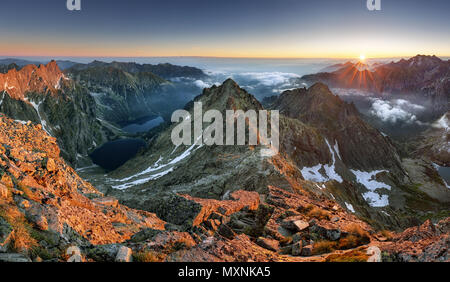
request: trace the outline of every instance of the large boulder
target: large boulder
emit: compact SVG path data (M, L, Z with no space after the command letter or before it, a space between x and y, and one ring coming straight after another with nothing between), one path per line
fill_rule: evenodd
M31 262L31 259L28 257L22 254L14 253L0 253L0 262Z
M292 247L292 255L296 256L300 256L302 253L303 246L302 241L297 241L299 242L294 243Z
M258 245L268 250L270 250L276 252L279 250L279 243L277 240L261 237L259 237L256 242Z
M123 246L121 246L118 251L115 261L118 262L132 262L132 251L130 248Z
M372 246L367 249L367 255L369 255L370 256L367 261L368 262L380 262L382 261L381 254L381 250L376 246Z
M234 231L228 226L225 224L221 224L217 230L217 233L226 238L232 240L236 235Z
M338 240L341 236L341 231L336 225L322 222L318 222L320 223L316 223L310 228L310 232L315 233L319 236L328 240L334 241Z
M117 207L119 205L118 200L113 197L102 197L93 199L93 200L94 203L99 205L106 206Z
M306 245L308 246L304 246L301 251L301 256L312 256L313 252L313 246L311 245Z
M156 198L151 201L148 201L148 210L155 213L160 218L167 222L186 227L192 226L192 224L202 209L202 204L197 203L193 200L186 198L176 194L170 194L157 199Z
M114 261L121 245L117 244L108 244L106 245L93 245L89 247L91 248L86 248L86 256L91 259L92 259L97 262L110 262Z
M294 217L295 218L288 218L284 220L281 224L282 227L289 230L296 232L300 232L305 230L309 227L309 223L305 221Z

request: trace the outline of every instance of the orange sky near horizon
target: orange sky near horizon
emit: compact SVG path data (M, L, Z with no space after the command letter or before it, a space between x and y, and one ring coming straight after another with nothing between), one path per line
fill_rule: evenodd
M185 45L181 48L175 45L169 45L159 44L157 45L119 46L112 44L90 44L63 42L58 42L52 43L35 41L31 49L27 42L8 41L10 42L0 42L0 56L5 57L175 57L179 56L194 57L269 58L358 58L362 53L367 58L384 58L411 57L418 54L433 55L440 57L450 57L450 49L427 46L412 48L405 48L402 46L395 46L389 47L388 44L378 44L375 48L371 48L364 44L358 44L352 43L353 47L346 47L341 44L339 48L327 48L332 43L322 44L295 44L287 47L271 46L265 45L265 48L257 48L251 44L247 46L236 48L229 46L205 46Z
M384 1L382 10L377 12L368 11L364 1L307 0L259 0L255 6L255 0L223 1L185 0L169 0L85 1L80 12L70 12L56 0L36 1L23 0L19 1L5 1L0 10L0 57L161 57L182 56L263 58L358 58L362 53L367 58L386 58L409 57L421 54L450 57L449 19L447 13L450 8L450 1L444 0L412 1L408 0ZM19 13L21 21L16 20Z

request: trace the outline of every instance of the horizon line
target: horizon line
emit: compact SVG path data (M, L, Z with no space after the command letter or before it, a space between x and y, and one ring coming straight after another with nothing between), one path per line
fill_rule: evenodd
M12 58L10 59L31 58L94 58L92 59L99 58L143 58L141 59L150 58L206 58L229 59L354 59L352 60L359 59L358 57L269 57L271 56L263 57L241 56L178 56L174 55L162 56L91 56L93 55L85 56L81 56L77 55L73 56L67 55L10 55L4 55L0 54L0 58L5 59ZM384 59L409 58L414 57L420 55L431 56L435 56L441 58L450 58L450 54L448 55L421 54L421 53L414 55L404 55L373 57L366 57L366 60L375 59Z

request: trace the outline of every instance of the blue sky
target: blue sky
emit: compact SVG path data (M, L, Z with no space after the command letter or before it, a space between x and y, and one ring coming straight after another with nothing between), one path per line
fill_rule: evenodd
M81 0L82 11L67 11L66 0L1 0L0 8L0 56L14 55L20 56L199 56L250 57L353 57L363 53L368 57L386 57L414 55L420 53L450 56L450 17L446 16L450 8L450 0L415 1L411 0L382 0L382 11L367 11L366 0L316 0L312 1L290 0L146 0Z

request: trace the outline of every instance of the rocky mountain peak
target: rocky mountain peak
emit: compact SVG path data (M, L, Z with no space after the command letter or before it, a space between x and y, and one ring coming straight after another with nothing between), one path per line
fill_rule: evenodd
M338 144L341 160L350 168L355 168L362 169L367 171L382 168L389 168L390 171L402 178L403 174L395 148L389 142L379 131L362 120L356 107L352 104L342 101L338 96L334 95L326 85L322 83L316 83L308 89L305 88L285 91L280 96L270 107L279 110L281 114L291 118L296 119L309 126L314 128L331 143ZM386 156L380 157L380 152L386 152ZM360 144L362 139L367 141L364 145Z
M226 87L239 87L239 86L232 78L228 78L228 79L224 81L222 85Z
M331 92L327 85L319 82L314 84L308 89L303 88L285 91L280 95L279 99L275 102L274 107L280 110L280 113L290 117L298 118L306 123L312 123L315 125L323 124L329 120L339 120L357 114L357 111L354 105L343 102L340 98Z
M258 100L254 96L243 89L233 80L230 78L225 80L222 85L204 89L202 94L198 96L193 100L196 102L202 102L205 108L211 109L215 109L220 111L233 110L257 110L262 109L262 106ZM189 103L186 108L189 108L193 103Z
M434 55L421 55L419 54L409 59L408 62L426 63L439 63L443 62L441 59Z
M38 66L30 64L25 66L19 70L15 68L10 69L7 73L4 74L0 73L0 91L5 91L13 98L19 100L25 100L26 93L30 92L39 93L45 93L49 91L55 93L60 87L59 83L63 75L63 74L54 60L45 65Z
M40 68L45 68L48 73L57 74L55 75L60 75L62 73L58 65L55 60L51 60L47 65L41 65Z

